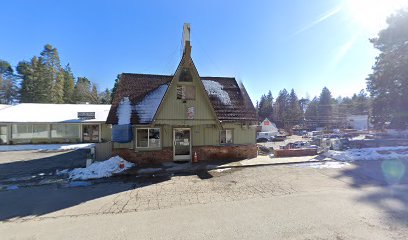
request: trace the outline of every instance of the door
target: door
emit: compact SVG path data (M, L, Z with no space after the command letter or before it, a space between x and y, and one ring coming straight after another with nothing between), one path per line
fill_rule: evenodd
M191 159L191 129L189 128L177 128L173 129L173 149L174 161L183 161L187 160L190 161Z
M83 125L82 138L83 136L83 142L99 142L99 136L100 132L99 125Z
M8 130L6 125L0 125L0 144L7 144L7 130Z

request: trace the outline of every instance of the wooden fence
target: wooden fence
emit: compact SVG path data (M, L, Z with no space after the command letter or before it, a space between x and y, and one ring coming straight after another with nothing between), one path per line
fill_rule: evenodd
M112 150L113 146L112 142L108 141L110 142L96 143L95 146L95 160L98 161L106 160L112 157Z

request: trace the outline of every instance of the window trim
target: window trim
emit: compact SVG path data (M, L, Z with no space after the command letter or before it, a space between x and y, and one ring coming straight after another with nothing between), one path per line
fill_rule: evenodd
M50 124L50 138L53 139L81 139L81 124L77 124L59 123L54 123ZM61 137L57 137L53 136L52 131L54 130L53 127L58 125L63 125L64 127L64 135L66 132L66 127L67 125L74 126L78 126L78 136L74 137L66 137L68 136Z
M45 123L15 123L11 124L11 139L15 140L19 140L36 139L48 139L49 137L50 132L50 128L49 124ZM16 137L16 134L18 135L19 133L14 133L14 130L17 130L19 125L31 126L31 132L25 132L27 133L31 133L31 137L27 138L23 137ZM47 136L45 137L40 137L34 136L34 125L42 125L46 126L47 132Z
M235 129L222 129L221 131L220 129L219 140L220 145L223 145L234 144L234 132L233 130ZM231 131L231 143L226 143L228 142L224 143L221 143L221 136L223 135L221 135L223 131Z
M162 139L161 128L157 127L151 127L153 128L146 127L142 127L140 128L135 128L135 149L160 149L162 146ZM157 147L150 147L150 129L155 129L159 130L160 137L159 146ZM137 131L140 130L147 130L148 141L147 142L147 147L140 147L138 146L138 142L137 135L138 137Z

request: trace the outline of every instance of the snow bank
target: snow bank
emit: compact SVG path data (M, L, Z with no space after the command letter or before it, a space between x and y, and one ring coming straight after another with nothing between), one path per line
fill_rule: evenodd
M48 151L71 150L80 149L88 149L93 147L96 145L93 143L87 143L85 144L54 144L34 145L30 145L32 144L26 145L1 145L0 148L0 152L9 151L25 151L29 150Z
M404 159L408 158L408 146L397 146L395 147L389 147L369 148L355 149L351 149L344 151L328 151L324 156L332 158L340 161L345 161L368 160L375 160L398 159Z
M332 168L336 169L345 167L350 165L349 163L341 162L315 162L313 163L306 163L298 164L294 165L297 167L314 168L319 169Z
M202 80L203 83L206 90L210 96L215 96L225 105L231 105L231 101L229 96L227 92L223 90L223 86L219 83L211 80Z
M116 156L107 160L99 162L95 162L89 166L85 168L78 168L74 169L68 173L71 180L80 180L95 179L100 178L109 177L113 175L124 171L134 166L134 164L127 161L118 156ZM124 163L124 168L120 169L120 163Z
M118 121L118 125L121 125L130 124L131 115L132 107L130 101L128 97L124 97L119 104L117 112Z
M166 91L167 91L168 86L167 84L163 84L153 91L146 95L144 99L135 106L135 110L139 118L139 122L142 123L150 123L153 119L154 115L155 115L160 104Z

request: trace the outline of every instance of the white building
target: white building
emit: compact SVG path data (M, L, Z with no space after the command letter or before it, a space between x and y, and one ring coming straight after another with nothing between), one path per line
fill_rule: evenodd
M261 122L260 127L261 125L261 132L269 132L275 134L275 133L277 134L279 133L275 123L271 122L268 118L266 118Z
M76 104L46 104L24 103L0 109L0 144L41 143L67 143L90 142L98 142L111 140L111 130L110 126L105 124L110 109L110 105Z
M348 116L347 117L347 122L349 126L356 130L368 130L369 126L369 116L367 115L350 115Z

